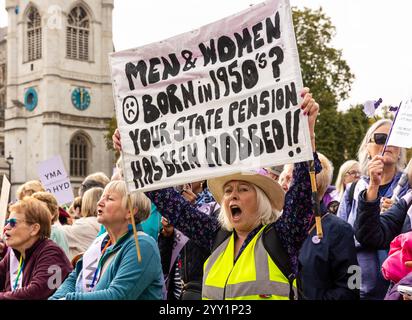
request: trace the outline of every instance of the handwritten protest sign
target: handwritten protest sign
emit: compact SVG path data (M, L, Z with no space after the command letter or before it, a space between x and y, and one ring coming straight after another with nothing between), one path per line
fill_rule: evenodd
M123 149L124 171L129 190L151 190L250 169L313 159L307 122L300 110L302 82L289 2L285 0L270 0L237 14L173 38L141 47L111 54L110 59L116 114Z
M402 101L393 124L387 145L400 147L405 148L412 148L412 98L410 98Z
M65 170L63 162L60 156L56 156L38 164L38 174L42 183L45 188L47 192L53 193L57 200L59 205L63 205L72 202L74 198L70 180Z
M4 230L3 229L5 225L5 221L7 210L7 206L9 201L9 197L11 185L9 181L6 176L7 175L3 175L2 186L1 190L0 203L0 230Z

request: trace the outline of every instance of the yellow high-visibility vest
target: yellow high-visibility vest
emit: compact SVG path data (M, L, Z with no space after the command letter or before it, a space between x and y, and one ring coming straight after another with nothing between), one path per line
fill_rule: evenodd
M262 241L262 233L265 227L264 225L246 247L234 264L234 233L214 250L211 255L206 261L204 265L204 271L202 293L202 299L231 300L238 300L242 299L255 300L259 299L266 300L289 300L290 285L287 278L276 265L267 252ZM296 280L292 285L296 290Z

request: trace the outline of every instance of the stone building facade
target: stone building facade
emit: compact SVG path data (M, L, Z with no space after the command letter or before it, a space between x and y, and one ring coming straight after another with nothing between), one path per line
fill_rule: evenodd
M6 0L6 9L8 13L8 22L7 31L0 43L0 60L5 49L4 65L7 69L5 83L0 89L5 88L5 97L6 103L4 123L0 136L0 147L4 140L3 158L11 154L14 159L11 172L12 180L12 198L17 187L28 180L37 179L37 163L57 155L61 156L75 191L85 176L96 171L102 171L111 177L113 165L113 153L106 150L104 135L107 131L107 123L114 114L114 109L108 59L108 54L113 52L112 29L112 20L113 0L90 0L86 1L70 0ZM0 169L4 167L0 159Z

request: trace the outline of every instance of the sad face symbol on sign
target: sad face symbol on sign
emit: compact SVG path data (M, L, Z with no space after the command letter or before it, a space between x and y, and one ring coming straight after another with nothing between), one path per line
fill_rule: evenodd
M127 96L123 101L123 115L124 119L127 124L132 124L136 122L138 118L138 111L139 113L137 99L133 96Z

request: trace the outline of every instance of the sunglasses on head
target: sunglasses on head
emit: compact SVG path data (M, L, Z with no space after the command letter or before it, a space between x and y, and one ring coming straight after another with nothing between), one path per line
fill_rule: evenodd
M378 145L384 145L387 139L388 135L385 133L374 133L372 139L371 137L370 142L373 142L377 144Z

